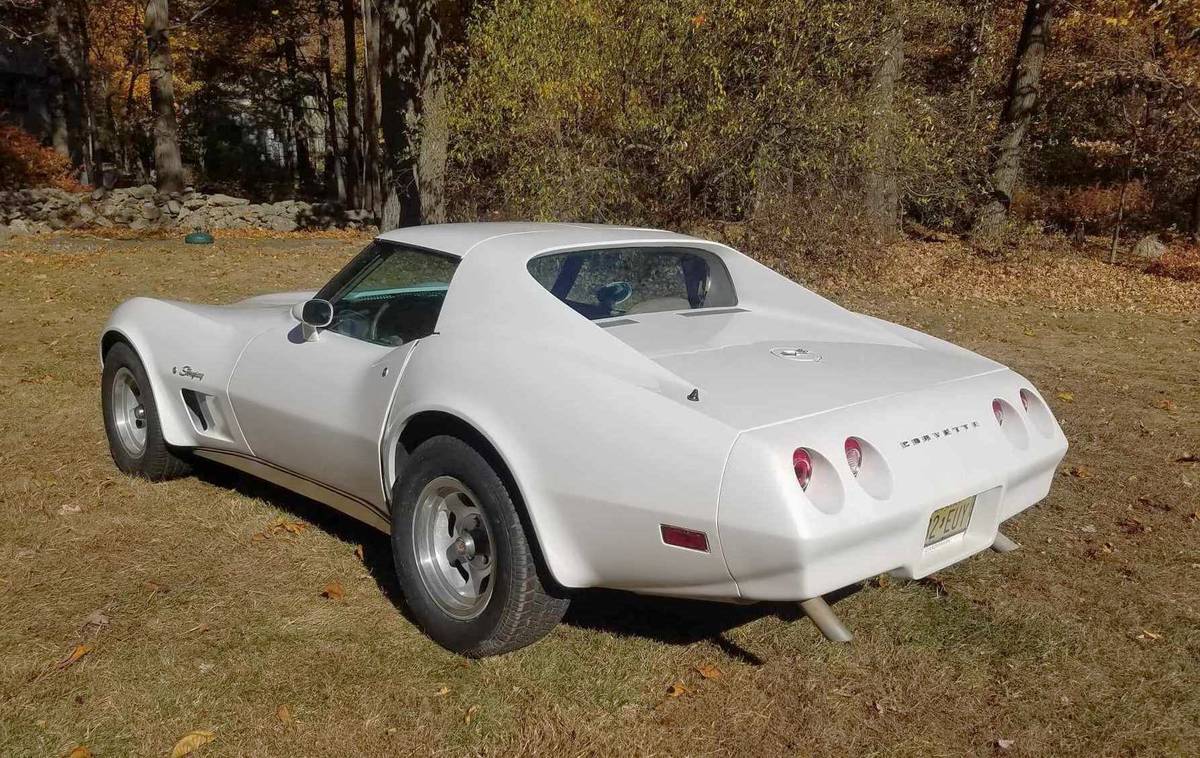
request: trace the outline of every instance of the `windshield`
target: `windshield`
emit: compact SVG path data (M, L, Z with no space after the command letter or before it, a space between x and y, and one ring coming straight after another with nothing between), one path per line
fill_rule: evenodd
M557 298L587 318L594 320L619 316L710 307L729 307L738 304L728 272L719 257L709 251L693 248L627 247L554 253L531 259L528 268L533 277Z

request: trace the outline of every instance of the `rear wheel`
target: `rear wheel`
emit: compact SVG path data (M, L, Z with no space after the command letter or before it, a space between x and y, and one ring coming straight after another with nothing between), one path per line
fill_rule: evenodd
M164 441L157 408L147 373L138 356L127 343L117 343L106 353L101 385L102 405L110 452L118 468L125 473L157 481L185 475L190 469L187 461Z
M475 658L500 654L534 643L553 629L567 609L569 601L548 591L539 577L538 564L507 486L485 458L458 438L443 436L427 440L414 451L393 491L392 543L395 565L408 606L423 630L437 643L454 652Z

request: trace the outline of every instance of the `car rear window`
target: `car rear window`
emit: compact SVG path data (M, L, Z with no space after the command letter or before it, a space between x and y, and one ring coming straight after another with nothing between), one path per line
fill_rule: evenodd
M554 296L587 318L594 320L621 316L712 307L728 307L737 305L736 293L726 267L718 256L708 251L696 248L656 247L621 247L553 253L533 258L527 265L531 275Z

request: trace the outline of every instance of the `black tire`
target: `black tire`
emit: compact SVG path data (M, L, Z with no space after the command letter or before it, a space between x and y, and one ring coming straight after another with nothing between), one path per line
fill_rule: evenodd
M445 649L473 658L504 654L540 640L559 623L570 603L560 590L548 591L539 574L539 565L508 487L486 459L466 443L455 437L439 436L425 441L413 452L393 490L392 521L392 550L397 573L408 608L426 634ZM416 526L418 497L434 479L452 477L467 486L488 524L492 566L490 596L476 618L458 619L439 606L418 567Z
M127 474L138 476L154 481L160 481L180 477L189 473L191 467L182 452L170 447L163 438L159 415L148 375L137 353L127 343L119 342L110 348L105 356L101 384L101 398L106 431L111 455L118 469ZM114 408L114 385L123 374L122 370L131 375L137 389L143 415L140 420L144 425L144 446L139 450L132 449L121 437L116 416L119 411Z

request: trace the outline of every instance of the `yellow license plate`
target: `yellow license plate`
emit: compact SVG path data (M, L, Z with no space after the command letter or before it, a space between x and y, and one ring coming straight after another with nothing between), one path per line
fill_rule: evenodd
M925 547L965 531L969 525L976 497L973 496L934 511L930 518L925 539Z

